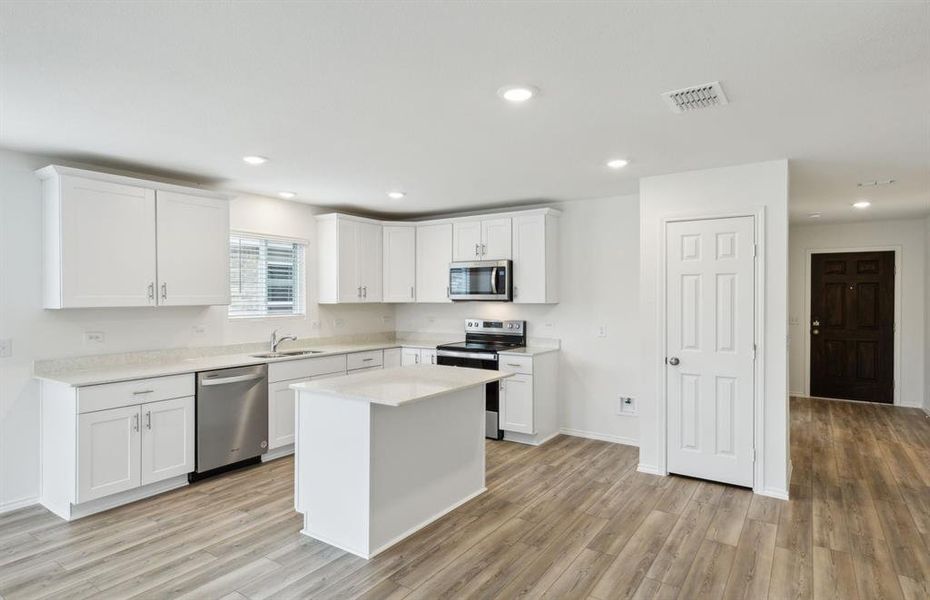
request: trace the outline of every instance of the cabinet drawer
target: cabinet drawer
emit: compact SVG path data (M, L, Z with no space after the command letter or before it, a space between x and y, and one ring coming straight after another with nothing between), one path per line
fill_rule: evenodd
M531 356L518 356L502 354L499 357L499 370L507 372L533 374L533 360Z
M377 350L378 351L360 352L347 355L347 369L351 371L357 369L375 367L379 367L383 365L383 351Z
M343 372L346 370L346 355L341 355L270 363L268 367L269 383L294 379L304 379L321 375Z
M78 413L84 413L115 408L180 397L193 396L195 392L194 374L177 375L82 387L78 389Z

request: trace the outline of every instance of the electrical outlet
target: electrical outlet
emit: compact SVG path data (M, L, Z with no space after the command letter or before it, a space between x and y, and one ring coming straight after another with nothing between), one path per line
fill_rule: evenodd
M98 331L85 331L84 334L84 344L103 344L105 341L105 333Z
M13 343L11 338L2 338L0 341L0 358L8 358L12 357L13 351Z
M320 330L321 328L321 322L318 320L315 320L311 321L311 329L316 330Z
M206 333L206 327L203 325L193 325L192 328L192 335L195 337L203 337Z
M596 337L602 338L606 338L607 336L607 326L603 324L602 324L598 326L596 333Z
M634 397L619 396L617 399L616 414L621 415L635 414L636 410Z
M340 329L344 327L346 323L344 318L337 318L333 320L333 325L334 329Z
M384 315L380 318L382 318L382 323L385 324L389 324L391 323L393 319L390 315Z

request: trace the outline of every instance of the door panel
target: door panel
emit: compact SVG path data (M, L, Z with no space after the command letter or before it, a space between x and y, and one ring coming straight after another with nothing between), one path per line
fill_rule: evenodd
M361 302L361 287L359 271L359 259L358 255L359 245L358 237L359 233L358 229L359 223L345 219L338 219L338 231L337 235L338 243L338 298L341 303Z
M753 485L754 337L754 218L746 217L670 223L667 228L667 307L667 355L678 359L679 364L667 364L668 432L668 468L670 472L745 486Z
M149 403L142 405L142 484L145 485L194 471L195 466L194 453L195 436L194 423L194 396Z
M140 483L140 412L139 405L87 413L79 415L78 428L78 455L77 502L80 503L138 487Z
M500 219L491 219L481 221L481 229L482 247L481 260L500 260L511 259L512 255L512 226L510 218L502 218Z
M481 259L481 221L469 221L455 222L453 225L453 261L475 261Z
M157 191L157 236L158 304L181 306L229 304L229 228L228 201L166 191Z
M358 257L359 264L358 268L359 282L362 287L362 302L382 302L382 277L383 261L382 254L383 250L382 229L381 225L369 223L358 223L358 240L359 244Z
M415 296L416 243L415 245L416 227L390 226L385 225L383 229L383 298L385 302L414 302Z
M448 223L423 225L417 227L416 251L416 302L421 303L425 302L444 303L451 302L448 297L449 267L453 255L452 248L453 236L452 225Z
M155 190L73 177L61 177L61 215L62 307L77 307L155 306L156 263Z
M811 298L810 349L811 396L893 403L894 331L894 251L882 252L826 253L811 255Z

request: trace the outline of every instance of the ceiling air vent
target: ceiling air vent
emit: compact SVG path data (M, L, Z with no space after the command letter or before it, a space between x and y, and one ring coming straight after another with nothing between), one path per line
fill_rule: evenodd
M726 105L728 101L719 82L715 82L667 92L661 94L673 112L678 113L688 112L720 105Z

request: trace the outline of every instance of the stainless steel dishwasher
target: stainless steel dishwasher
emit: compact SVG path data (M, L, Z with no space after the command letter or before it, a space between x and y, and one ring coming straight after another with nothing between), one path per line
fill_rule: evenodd
M196 466L194 478L246 462L257 462L268 449L268 377L266 364L201 372L197 373L196 406Z

